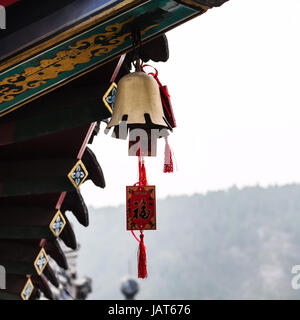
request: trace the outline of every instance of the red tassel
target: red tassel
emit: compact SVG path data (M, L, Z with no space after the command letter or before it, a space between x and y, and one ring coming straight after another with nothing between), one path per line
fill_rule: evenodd
M146 249L144 243L144 235L141 231L140 237L140 241L138 255L138 278L142 278L143 279L147 278L147 270L146 253Z
M146 170L145 166L144 159L143 157L139 156L139 185L142 186L146 186L148 184L147 179Z
M172 152L168 142L168 138L166 136L165 141L165 153L164 168L163 172L166 173L172 173L174 170L172 155Z

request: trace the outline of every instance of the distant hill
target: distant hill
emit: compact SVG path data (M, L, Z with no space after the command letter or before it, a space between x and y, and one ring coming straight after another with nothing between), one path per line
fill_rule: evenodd
M158 221L158 231L149 231L145 233L145 243L147 247L149 278L140 282L142 290L136 299L300 299L300 292L291 288L292 266L300 263L300 185L288 185L281 187L270 187L266 189L259 187L248 187L241 190L234 187L226 191L210 192L204 195L172 197L158 201L157 207ZM78 269L80 274L91 276L93 280L93 293L89 298L96 299L123 299L119 289L120 279L127 274L130 269L132 274L136 275L136 253L138 244L131 234L125 230L125 208L121 206L96 209L90 207L90 226L86 229L74 224L81 246Z

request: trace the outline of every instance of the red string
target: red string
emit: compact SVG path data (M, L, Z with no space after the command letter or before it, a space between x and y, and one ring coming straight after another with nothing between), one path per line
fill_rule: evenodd
M141 155L141 148L139 148L138 153L138 159L139 177L139 181L133 185L136 186L145 186L149 183L147 183L146 171L144 162L144 158ZM136 240L139 242L141 242L140 241L135 234L133 230L131 230L131 232ZM141 231L142 233L142 230Z
M147 180L146 171L144 160L144 158L140 156L139 157L139 186L147 186L148 184Z
M170 95L168 91L165 86L163 86L158 77L158 71L155 67L146 64L142 66L142 70L145 74L146 73L144 69L146 67L150 67L154 69L155 71L155 73L150 72L150 73L147 74L152 76L157 82L160 88L163 92L163 93L166 97L170 98ZM163 98L162 101L164 108L170 117L171 117L171 113L169 111L167 105L166 107L166 103Z
M141 156L141 143L139 140L139 148L137 152L138 156L138 161L139 177L139 181L133 186L146 186L148 185L146 171L145 165L144 158L145 157Z
M139 242L140 242L140 241L135 234L133 230L131 230L131 232L136 240Z
M146 248L144 244L144 237L143 230L140 230L140 241L138 238L135 234L133 230L131 230L131 232L135 239L139 242L138 257L138 278L143 278L141 279L147 278L147 269L146 252ZM146 170L145 166L144 159L141 155L141 145L139 146L138 155L138 159L139 177L139 181L134 185L136 186L137 185L141 187L148 185L147 181Z

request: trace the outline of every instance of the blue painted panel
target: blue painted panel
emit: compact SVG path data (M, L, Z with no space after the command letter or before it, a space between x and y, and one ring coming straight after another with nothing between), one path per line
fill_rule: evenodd
M0 60L3 60L4 58L34 42L39 41L46 35L48 36L60 30L77 23L92 15L99 13L123 1L121 0L76 0L76 1L48 16L14 33L9 35L5 38L1 39L0 54Z

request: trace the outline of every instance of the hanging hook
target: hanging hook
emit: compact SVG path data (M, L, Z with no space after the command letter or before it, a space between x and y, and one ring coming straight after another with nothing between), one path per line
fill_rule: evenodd
M132 35L133 53L133 64L137 72L142 70L142 65L143 63L140 58L140 51L142 44L142 38L140 30L136 27L134 27L132 31Z

